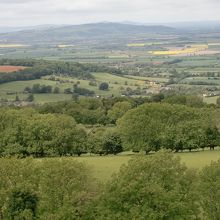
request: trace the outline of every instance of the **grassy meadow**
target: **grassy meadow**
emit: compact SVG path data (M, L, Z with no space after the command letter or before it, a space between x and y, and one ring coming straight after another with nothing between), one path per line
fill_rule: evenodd
M93 169L94 175L96 178L102 182L105 182L110 179L113 174L118 171L123 164L127 164L128 161L133 157L138 156L136 155L132 155L123 153L123 155L113 156L102 156L104 157L96 156L84 156L76 158L77 161L86 163L88 165ZM207 165L209 165L212 161L216 161L220 159L220 149L216 149L215 151L209 151L209 150L197 152L191 152L177 153L176 155L180 157L182 162L186 164L187 167L195 169L200 169Z

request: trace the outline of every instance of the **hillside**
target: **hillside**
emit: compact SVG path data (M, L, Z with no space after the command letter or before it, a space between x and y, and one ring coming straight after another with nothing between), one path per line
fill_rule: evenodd
M82 39L100 38L117 37L127 37L131 35L134 36L148 34L163 34L172 33L176 29L165 26L157 25L148 26L142 25L138 25L115 23L94 23L96 24L72 25L57 27L50 27L42 29L36 28L9 33L5 33L0 35L0 41L17 42L32 42L30 43L37 42L64 42L77 40Z

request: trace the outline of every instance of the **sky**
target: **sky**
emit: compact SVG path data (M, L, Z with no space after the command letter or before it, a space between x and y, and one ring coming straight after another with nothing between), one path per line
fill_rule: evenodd
M100 22L106 21L113 22L119 22L128 21L144 23L163 23L185 21L199 21L220 20L220 0L0 0L0 7L1 11L0 16L0 26L28 26L46 24L76 24Z

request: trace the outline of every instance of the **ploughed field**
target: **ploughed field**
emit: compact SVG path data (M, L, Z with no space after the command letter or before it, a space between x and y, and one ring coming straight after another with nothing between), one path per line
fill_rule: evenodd
M21 66L17 66L3 65L4 66L0 66L0 72L9 72L7 73L12 72L13 72L25 69L28 67Z

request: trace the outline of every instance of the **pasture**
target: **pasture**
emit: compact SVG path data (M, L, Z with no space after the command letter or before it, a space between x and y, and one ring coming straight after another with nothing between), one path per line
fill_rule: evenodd
M129 154L124 154L116 156L85 156L76 158L77 161L86 163L88 165L93 169L94 175L96 178L102 182L104 182L108 181L115 172L119 171L120 167L124 164L128 164L126 163L134 156L138 156L136 155L132 155L128 153ZM176 155L180 157L182 162L188 167L191 168L196 169L200 169L207 165L209 165L212 161L216 161L220 159L220 149L216 149L215 151L209 151L209 150L197 152L192 152L176 153Z
M58 94L34 94L35 102L37 103L41 103L54 102L66 100L71 100L71 95L69 94L64 94L63 92L65 88L73 87L74 86L70 83L66 83L61 85L57 85L56 82L47 80L45 79L41 79L37 80L19 81L18 81L2 84L0 84L0 98L5 99L12 101L14 100L16 95L18 95L20 99L26 99L28 95L23 93L25 92L24 91L25 87L32 87L34 84L49 85L53 87L59 87L62 93Z
M64 90L68 88L73 88L73 84L79 83L80 88L85 88L95 92L97 96L109 97L113 95L116 96L120 96L123 90L129 87L130 89L135 90L138 88L142 89L148 87L147 81L154 78L137 77L137 78L118 76L107 73L93 73L94 79L95 77L96 86L90 85L90 80L81 79L73 78L75 77L56 76L56 81L50 79L50 76L47 76L40 79L23 81L18 81L0 84L0 98L10 100L14 100L17 94L21 99L25 99L28 95L23 93L26 86L31 88L34 84L47 85L54 87L52 88L58 87L60 90L60 94L34 94L36 103L54 102L59 101L72 99L70 94L65 94ZM103 90L99 90L98 85L103 82L107 82L109 85L109 89L105 91ZM163 81L163 79L160 80Z

